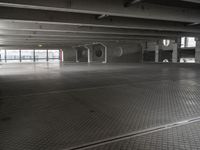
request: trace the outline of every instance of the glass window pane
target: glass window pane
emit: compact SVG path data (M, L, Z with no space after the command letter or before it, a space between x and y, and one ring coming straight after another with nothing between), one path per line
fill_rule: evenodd
M196 42L194 37L188 37L187 40L187 47L195 47L196 46Z
M49 59L59 59L59 50L48 50L48 55Z
M181 48L187 48L196 47L196 42L195 37L182 37L181 40Z
M21 50L21 56L22 62L33 62L34 58L34 54L32 53L35 51L31 50Z
M5 50L0 50L0 62L5 62Z
M181 48L185 48L185 37L182 37L181 40Z
M35 61L46 61L47 57L47 50L35 50Z
M7 62L20 62L20 54L19 50L6 50L6 56Z
M34 62L34 58L37 63L37 61L42 62L46 62L47 60L47 55L48 57L50 62L55 62L59 61L60 57L60 50L56 49L52 49L47 51L48 50L37 50L29 49L17 50L19 49L8 50L0 49L0 63L3 62L20 62L20 53L21 55L21 62ZM47 54L48 51L48 56ZM6 57L6 61L5 59ZM35 54L34 53L35 51ZM35 56L35 59L34 57Z
M195 58L180 58L180 63L195 63Z

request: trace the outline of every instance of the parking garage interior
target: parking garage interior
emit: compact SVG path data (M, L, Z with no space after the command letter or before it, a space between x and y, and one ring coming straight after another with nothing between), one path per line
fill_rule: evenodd
M200 149L200 8L200 0L83 0L36 0L32 1L20 0L0 0L0 150L196 150Z

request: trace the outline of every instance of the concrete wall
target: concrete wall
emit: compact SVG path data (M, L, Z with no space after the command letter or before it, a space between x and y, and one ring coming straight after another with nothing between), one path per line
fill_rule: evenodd
M155 48L158 44L159 48L159 62L163 62L164 59L166 59L170 62L172 62L172 57L173 47L173 43L176 41L172 40L171 39L169 46L165 46L164 47L163 42L161 39L160 41L152 42L154 41L149 41L147 42L145 47L144 48L144 62L155 62Z
M121 63L135 62L136 63L142 62L142 48L140 44L141 43L105 43L106 47L107 45L108 57L108 63L116 62ZM69 48L63 48L64 56L64 61L71 62L76 62L76 50L71 47L67 47ZM100 62L104 61L105 53L101 54L103 55L101 57L97 57L95 53L96 53L95 51L99 49L102 49L102 52L104 52L104 47L98 44L96 44L92 46L87 46L91 48L91 54L93 62ZM85 57L84 62L86 59Z
M143 55L144 62L155 62L155 51L144 51L144 57Z
M139 43L105 43L103 44L107 45L108 51L108 63L117 62L121 63L126 62L124 63L131 62L135 62L137 63L142 61L142 48L141 46L142 44L138 42ZM149 42L147 43L143 43L143 48L144 52L143 58L144 62L155 62L155 46L159 43L159 62L161 62L165 59L168 59L169 62L172 62L172 52L173 46L171 41L171 44L167 47L163 46L161 42ZM65 47L67 48L63 48L64 56L64 61L71 62L76 62L76 50L71 47ZM101 57L96 57L95 52L95 50L101 49L104 53L104 47L100 46L102 45L94 44L96 45L88 46L91 50L92 50L91 55L93 62L102 62L104 59L105 54L103 53ZM180 57L191 58L195 56L195 49L179 49ZM86 56L84 60L86 63L87 61Z
M140 44L141 43L120 43L122 44L118 43L120 44L112 44L108 45L108 62L125 62L123 63L133 62L137 63L142 62L142 48Z
M87 48L83 47L79 47L75 49L77 49L77 55L78 53L77 58L80 63L81 62L88 62L88 52Z
M74 49L71 47L66 47L62 49L63 51L63 53L64 57L63 55L64 61L69 62L76 62L76 53L75 49Z
M195 49L181 49L180 51L179 49L180 57L181 58L195 58Z
M159 62L164 62L162 61L166 59L170 62L172 62L172 52L174 51L170 50L160 50L159 53Z

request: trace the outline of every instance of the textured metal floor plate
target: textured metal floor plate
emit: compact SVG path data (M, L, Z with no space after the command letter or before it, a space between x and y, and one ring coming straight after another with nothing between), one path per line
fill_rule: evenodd
M200 148L200 122L196 122L196 123L189 124L184 126L181 126L173 128L166 130L156 132L137 137L124 140L119 142L115 142L96 147L92 148L88 148L85 150L199 150Z
M132 132L151 128L193 118L200 116L200 82L199 77L200 71L196 65L183 66L181 65L132 65L118 65L89 66L85 65L81 66L70 66L64 65L60 68L53 69L39 66L42 72L31 72L27 75L21 75L13 73L1 74L0 83L1 83L0 104L0 149L5 150L60 150L118 136ZM73 71L67 70L71 67L76 67Z

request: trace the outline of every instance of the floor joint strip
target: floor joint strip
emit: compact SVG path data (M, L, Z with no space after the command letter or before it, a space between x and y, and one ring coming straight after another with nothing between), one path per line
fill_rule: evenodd
M89 143L78 146L70 147L72 148L62 149L65 150L83 150L100 146L116 142L122 141L128 139L145 135L161 131L177 127L186 125L197 122L200 122L200 117L195 117L197 118L192 118L190 119L177 122L172 123L159 126L142 130L138 131L136 131L126 134L118 136L105 139Z

